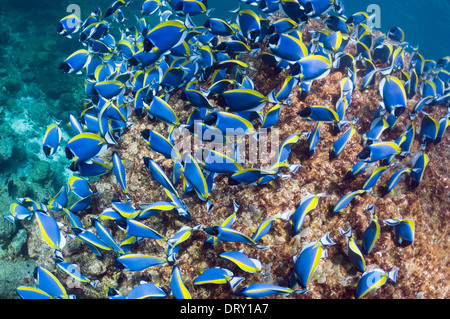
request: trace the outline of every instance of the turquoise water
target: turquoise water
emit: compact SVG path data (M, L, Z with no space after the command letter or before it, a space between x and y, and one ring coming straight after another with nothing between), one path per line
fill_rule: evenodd
M71 174L67 168L71 163L65 159L64 150L59 150L58 154L50 159L45 158L41 146L42 138L48 125L52 124L51 116L67 121L69 113L79 114L83 107L84 98L83 85L83 76L61 74L58 70L59 63L70 54L82 46L74 39L70 40L57 35L55 31L59 19L66 15L68 6L72 4L80 5L82 18L85 18L96 5L104 9L110 4L110 0L92 1L77 1L73 0L57 1L52 0L34 1L12 1L0 0L0 7L0 162L0 180L1 188L0 203L6 209L15 197L23 197L27 196L44 201L53 196ZM442 0L427 1L412 0L406 1L398 0L382 1L368 0L344 1L347 15L360 11L365 11L370 4L377 4L380 8L380 30L385 33L390 27L399 26L405 31L406 39L412 46L419 46L421 54L427 59L437 59L450 55L450 49L448 17L450 13L450 1ZM238 6L239 0L208 0L209 8L216 8L212 17L231 18L230 10ZM68 141L70 130L67 126L63 126L63 143ZM134 1L130 8L130 12L138 12L141 1ZM202 18L195 18L195 21L201 23ZM134 23L134 16L127 17ZM254 8L246 4L245 8Z

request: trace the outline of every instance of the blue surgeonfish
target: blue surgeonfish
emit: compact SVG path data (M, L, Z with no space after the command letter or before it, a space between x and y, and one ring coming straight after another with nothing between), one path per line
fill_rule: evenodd
M403 84L400 80L395 77L388 75L381 80L379 87L379 91L382 98L384 102L384 105L388 113L393 115L397 118L406 110L407 102L407 98L405 90Z
M56 153L59 148L59 144L61 140L62 134L59 125L61 121L54 118L55 123L49 126L48 127L44 136L42 147L44 152L47 157L52 155Z
M75 176L71 176L69 179L67 184L71 192L72 192L80 198L85 198L94 195L94 193L89 184L87 180L83 178Z
M196 157L199 161L198 162L201 167L205 170L210 172L221 173L233 173L242 169L242 165L233 159L217 151L210 149L204 149L196 152Z
M58 268L65 273L69 275L76 280L80 282L87 283L91 284L94 288L96 287L96 283L93 282L88 278L81 273L79 269L78 265L73 264L65 260L63 255L62 255L61 251L56 250L55 253L55 263Z
M113 250L113 248L111 247L106 243L89 230L85 229L77 228L73 227L72 229L74 233L81 241L85 242L90 249L93 253L100 257L102 256L100 249L103 250Z
M277 162L279 163L283 163L287 162L289 155L290 154L292 145L298 142L299 139L301 134L297 133L293 133L286 138L284 139L279 148L277 158Z
M262 109L265 105L268 100L268 98L256 90L243 88L243 89L238 88L238 89L227 90L220 94L218 101L218 105L224 107L228 112L251 111L257 111Z
M347 194L340 198L338 202L335 205L333 209L333 214L339 213L340 212L352 201L355 196L358 196L363 194L368 191L364 190L357 190Z
M67 206L68 202L68 192L66 186L62 186L59 192L52 198L48 201L47 206L49 210L58 211L60 211Z
M434 142L435 144L439 143L442 139L444 134L445 133L447 128L450 124L450 113L448 113L444 115L439 119L439 129L438 133Z
M224 36L230 36L234 34L235 30L231 27L229 23L223 20L218 18L213 17L215 18L210 17L205 21L204 26L205 28L209 29L210 32L215 35Z
M37 265L33 272L33 277L39 289L43 290L46 293L54 298L61 299L75 299L75 295L68 295L65 288L55 275L45 268Z
M261 272L262 275L265 276L262 272L262 265L260 261L256 259L252 258L249 258L247 255L243 253L243 248L242 250L236 251L227 251L220 254L219 253L219 257L223 259L228 260L234 263L241 269L246 272L251 273Z
M192 232L192 231L196 231L201 229L202 225L200 224L193 227L192 227L185 225L180 228L172 237L166 240L167 244L169 245L167 254L169 263L174 262L179 249L180 244L186 241L191 236Z
M176 114L172 107L162 98L154 95L151 90L144 99L144 103L148 105L146 108L148 110L149 116L154 117L169 125L175 126L179 126L180 123Z
M255 231L252 236L253 241L256 242L263 238L270 230L273 222L278 219L287 220L289 220L290 215L293 211L285 211L287 212L278 213L268 218L259 224L258 228Z
M370 144L375 142L380 141L382 133L386 130L389 126L384 116L379 116L372 121L369 131L362 136L362 137L366 143Z
M218 241L229 242L240 242L245 243L250 245L254 245L258 248L262 249L266 248L265 246L257 245L253 239L246 235L234 229L226 227L220 226L214 226L205 228L204 227L204 231L208 234L217 237Z
M51 247L57 250L61 250L66 244L66 240L64 236L61 232L59 228L58 224L53 216L52 216L47 212L39 210L35 210L35 214L39 227L42 236L46 243Z
M12 203L10 206L10 213L12 214L4 216L5 218L13 223L15 223L16 219L19 220L31 219L34 214L34 212L23 206L17 203Z
M163 155L168 159L172 158L177 159L181 159L181 155L174 145L166 138L159 133L153 130L146 129L141 132L141 135L145 141L148 146L154 151Z
M191 154L186 153L183 157L183 169L185 178L194 189L200 199L204 201L208 201L212 187L212 182L204 176L202 171L199 165Z
M125 88L125 84L119 81L113 80L109 80L105 81L99 82L94 85L95 90L97 91L100 96L108 100L114 99L123 92Z
M158 240L162 240L166 241L167 239L165 236L157 232L157 231L141 222L137 221L133 219L127 219L124 221L116 221L121 227L125 228L126 235L133 236L140 238L148 238Z
M232 225L236 219L236 214L239 208L239 206L233 199L233 209L234 209L233 213L224 220L220 226L223 227L227 228L231 228ZM209 235L205 241L205 245L208 244L216 244L219 240L216 236L212 235Z
M308 55L307 49L301 40L291 35L284 33L276 33L270 37L268 41L268 45L274 55L278 57L291 63L295 63L302 58Z
M379 142L366 146L357 156L357 158L362 161L370 163L378 161L389 157L393 155L401 155L402 151L398 144L394 142Z
M107 211L111 209L119 213L122 217L130 219L132 219L139 215L139 210L134 208L134 207L127 202L124 202L115 200L111 202L111 208L106 208L103 212Z
M178 196L178 193L172 182L162 169L161 166L152 159L148 157L143 157L143 159L145 166L149 171L154 179L166 189L172 193Z
M140 219L146 219L159 214L160 212L165 211L169 211L173 210L177 208L177 205L171 202L165 201L159 201L149 204L141 204L139 205L140 209L139 216Z
M60 64L59 69L60 70L65 73L74 73L81 74L81 70L85 68L89 63L91 59L91 56L88 50L82 49L80 49L73 53Z
M388 225L394 227L394 233L397 243L402 247L406 247L412 244L414 240L415 234L415 227L414 220L412 219L392 218L394 219L384 219L383 222Z
M87 161L81 161L73 162L69 168L72 171L78 175L83 177L100 176L106 174L112 170L112 165L104 160L95 156Z
M121 299L123 300L127 298L126 296L121 293L118 289L115 289L111 287L109 287L108 292L108 299L118 300Z
M139 285L135 287L128 293L127 298L128 299L136 299L157 298L163 298L167 296L167 292L163 288L158 285L149 282L141 281Z
M425 169L429 162L429 158L425 151L418 151L414 156L412 160L413 166L410 173L410 184L412 188L419 186L423 178L423 176Z
M20 298L25 299L32 299L36 300L41 299L53 299L55 298L43 290L38 288L26 286L20 286L16 288L16 292L19 296Z
M172 273L170 279L170 285L172 293L176 299L191 299L191 295L184 284L180 268L177 265L173 266Z
M215 267L213 268L209 268L203 271L193 282L194 285L215 284L224 284L229 283L233 291L245 278L241 277L234 276L233 272L227 269L219 267Z
M388 38L396 42L402 43L404 41L405 35L404 31L399 27L391 27L386 35L387 37Z
M145 37L143 44L144 44L144 51L147 52L151 51L160 54L162 54L170 50L183 42L187 35L187 29L184 23L174 20L170 20L168 21L162 22L149 31Z
M203 120L205 124L213 126L222 132L223 135L227 136L231 134L233 136L238 136L246 134L250 135L256 132L251 122L240 116L234 113L226 112L212 112L207 115Z
M65 152L66 150L66 158L70 159L74 158L79 161L87 161L93 157L102 155L106 150L108 146L106 142L102 137L97 134L89 132L84 132L73 137L66 145Z
M339 227L340 234L345 235L348 247L348 249L346 252L351 262L356 269L361 272L364 272L365 270L366 265L364 257L354 238L352 236L352 231L351 226L348 230L344 231L343 229Z
M121 6L129 7L130 5L133 1L129 1L127 2L123 0L116 0L110 4L105 12L104 18L106 18L116 13L116 11L120 9Z
M386 183L385 188L386 186L386 193L392 192L393 190L397 185L403 175L408 174L408 176L411 172L411 168L402 168L391 175Z
M357 284L355 295L356 299L363 298L368 292L380 287L385 284L388 278L395 282L397 277L398 267L388 272L386 272L381 269L376 269L369 271L364 272Z
M320 139L320 131L322 124L322 122L318 120L312 132L307 132L306 135L305 135L308 140L308 150L310 155L312 155Z
M325 77L330 73L332 68L332 64L329 59L323 56L319 55L310 55L303 58L298 61L291 67L290 74L295 77L298 77L301 82L305 82L315 80L319 80Z
M329 197L324 193L317 194L307 194L302 198L298 207L295 211L291 218L291 221L294 233L297 234L300 230L304 222L305 217L309 212L317 207L319 199L319 197Z
M255 284L248 285L235 291L234 295L238 296L242 296L248 298L261 298L277 294L289 295L295 291L287 287L266 283L253 283Z
M261 179L271 175L276 175L277 171L273 169L251 168L244 168L232 174L229 178L229 185L241 185L254 184Z
M370 164L366 162L360 160L351 167L347 173L345 177L346 178L353 178L363 173L368 166Z
M268 129L274 127L277 123L278 122L280 113L282 109L283 105L282 103L277 103L269 110L267 112L264 116L262 124L262 128Z
M70 38L73 33L77 33L80 29L81 25L81 22L77 15L73 14L64 17L58 22L57 27L57 33L63 36Z
M123 162L121 158L117 152L113 152L112 157L112 169L115 176L121 188L123 193L126 194L128 193L128 189L126 179L126 173L125 168Z
M381 166L375 169L371 174L366 180L363 185L361 189L367 191L371 190L376 184L383 173L385 173L391 166L392 165L389 165L385 166Z
M375 213L375 208L374 204L367 204L366 209L371 213L370 217L371 221L369 225L364 231L362 239L362 246L363 252L365 255L369 255L373 249L378 238L380 234L380 224L379 224L377 215Z
M340 155L350 140L356 132L355 124L358 120L358 118L355 118L350 128L347 129L335 142L332 146L330 150L330 158L334 158Z
M179 215L188 220L192 220L192 217L186 204L186 203L175 194L172 193L166 189L165 188L165 192L172 202L176 207L176 209Z
M95 228L97 236L104 242L108 245L115 251L119 254L123 254L125 253L123 249L119 245L116 241L111 233L101 222L101 221L96 218L91 218L91 223L94 228Z
M142 3L141 8L141 12L143 16L145 16L152 15L156 13L160 13L162 2L159 0L146 0Z
M120 269L124 269L128 271L141 271L149 267L155 266L159 266L167 264L167 259L164 257L160 257L141 254L126 254L120 256L116 258L117 264L116 262L115 266Z
M425 114L421 121L420 138L420 142L425 145L435 142L436 139L440 128L440 124L438 120L435 119L427 114Z
M343 125L336 111L326 106L308 106L300 111L298 114L301 118L310 121L317 121L336 124L339 127Z
M319 263L320 259L328 256L327 250L322 248L327 245L335 245L336 243L332 241L329 235L329 231L318 241L312 242L304 246L298 257L294 256L294 263L295 263L291 278L290 287L294 289L299 283L303 288L307 288L309 284L313 274Z

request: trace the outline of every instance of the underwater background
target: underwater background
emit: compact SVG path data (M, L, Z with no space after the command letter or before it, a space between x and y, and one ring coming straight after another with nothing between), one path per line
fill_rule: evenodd
M0 215L9 215L9 207L16 197L28 197L44 201L53 196L66 182L72 174L68 168L70 164L62 150L50 158L46 158L41 146L43 136L48 125L52 124L51 115L62 120L63 141L68 141L70 137L70 129L66 124L70 113L78 114L83 110L84 94L84 75L67 75L58 70L59 63L81 46L76 40L62 37L56 33L56 25L61 18L67 14L66 8L71 4L80 5L82 19L86 18L94 6L107 7L111 1L55 1L51 0L31 1L0 1L0 203L2 210ZM450 13L450 1L442 0L425 1L415 0L402 1L398 0L383 1L367 0L344 0L347 15L360 11L364 11L371 3L380 5L381 26L378 30L385 32L392 26L401 26L405 32L407 41L413 46L419 46L421 54L427 59L439 59L450 54L450 49L448 17ZM15 288L24 282L24 278L31 278L31 273L35 266L35 259L30 259L27 244L28 236L26 230L18 225L13 225L4 218L0 218L0 298L17 298ZM237 7L239 0L208 0L208 6L216 8L211 17L231 17L228 11ZM448 297L448 283L444 290L431 296L439 298ZM134 1L128 12L135 10L137 15L142 1ZM436 274L442 277L444 282L448 281L448 274ZM447 239L443 239L448 247L448 229L444 228ZM417 297L405 293L401 298L413 298ZM443 173L442 178L449 179L448 170ZM448 154L448 145L441 145L445 150ZM448 201L449 197L444 195L444 201ZM448 249L443 249L446 258ZM395 297L395 293L384 297ZM443 212L447 219L449 212ZM195 17L196 22L202 19ZM242 5L249 8L253 6Z

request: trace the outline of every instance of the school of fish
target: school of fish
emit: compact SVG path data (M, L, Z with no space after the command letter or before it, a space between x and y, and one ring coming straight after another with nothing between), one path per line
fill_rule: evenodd
M340 198L333 208L333 215L341 213L354 198L372 190L381 176L394 167L399 167L384 186L388 194L402 181L412 188L419 187L429 161L427 153L442 139L450 122L450 112L437 120L424 111L428 108L447 108L450 97L450 72L444 69L450 61L450 56L437 61L427 60L419 53L419 48L410 46L401 27L394 27L377 37L367 22L372 18L364 11L347 16L342 0L240 0L252 6L253 10L237 8L232 12L236 21L210 17L215 8L208 8L207 1L183 0L145 0L140 2L141 16L129 16L126 11L133 1L116 0L104 11L97 7L83 22L74 13L62 18L57 25L57 33L79 42L83 46L60 63L60 72L84 75L86 102L82 114L71 114L69 119L53 119L43 137L42 151L49 158L62 148L75 174L47 204L25 197L12 204L7 218L13 223L35 218L45 242L54 249L56 266L74 279L96 287L96 283L83 275L78 266L65 259L62 251L68 240L80 240L99 258L106 253L116 255L115 271L139 272L149 267L170 266L172 270L168 288L144 280L126 295L112 287L105 298L118 299L162 298L172 296L178 299L192 298L184 282L182 269L177 265L178 256L186 252L182 244L195 232L206 232L205 245L218 245L222 242L239 242L260 250L268 249L260 240L271 231L272 223L290 223L293 236L301 231L305 216L317 207L327 194L306 194L296 210L280 212L263 221L252 235L233 229L233 223L239 219L239 202L234 202L234 210L221 224L188 226L194 218L182 197L192 190L205 205L207 214L214 215L213 195L214 179L220 174L227 175L230 187L271 184L277 178L289 179L293 174L301 174L301 164L289 162L291 146L301 140L307 140L309 156L313 156L323 126L328 125L340 136L330 148L330 161L342 154L357 130L358 118L347 119L346 115L352 106L352 94L362 73L361 90L374 86L376 76L383 77L378 87L380 103L369 130L362 135L363 150L345 178L354 178L370 167L375 167L362 186ZM207 268L192 283L199 289L214 289L214 285L230 285L230 295L254 298L276 295L307 294L311 278L321 259L327 257L327 247L337 244L328 231L315 241L306 243L298 256L292 256L295 263L286 287L268 283L261 262L242 250L220 252L217 257L237 266L245 273L261 273L261 281L246 283L245 276L237 276L229 269L218 267ZM276 129L281 109L291 107L293 93L305 97L316 82L338 70L348 75L340 82L340 97L335 106L309 105L297 113L302 120L316 123L312 132L294 132L280 144L276 161L271 167L246 167L240 157L240 144L246 138L259 138L260 129ZM143 157L141 163L167 196L167 200L133 206L133 193L128 190L126 164L114 149L134 123L130 118L133 113L140 122L146 119L163 122L169 134L149 129L140 132L143 144L173 162L170 175L152 157ZM356 239L352 228L339 230L348 244L346 257L361 275L353 293L357 300L391 280L396 283L398 268L368 270L364 257L372 253L381 231L374 204L365 208L372 218L360 241ZM91 189L89 177L113 174L122 194L85 227L79 216L89 208L94 197L103 195ZM34 272L35 286L17 287L18 296L25 299L77 298L68 294L57 276L39 265ZM249 66L242 55L262 60L268 68L286 76L281 88L263 96L247 73ZM382 222L392 227L399 250L413 244L415 233L414 220L394 216ZM175 210L186 224L170 239L152 228L151 216ZM204 147L194 154L178 150L175 138L175 131L186 132ZM139 253L139 246L146 238L167 243L167 254L162 257ZM168 100L174 91L181 91L181 98L192 113L186 123L181 122ZM393 128L401 116L410 119L403 134L393 141L383 140L383 132ZM233 150L225 155L206 146L213 140L204 133L209 132ZM311 41L305 44L303 29L310 19L321 21L324 27L311 33ZM69 122L73 136L65 145L61 145L61 122ZM54 214L64 214L71 226L72 233L62 233ZM412 110L407 109L407 100L417 94L422 97ZM112 234L111 227L117 227L126 234L120 243ZM418 138L423 150L411 155L412 142ZM207 21L200 27L193 22L193 16L203 16ZM356 56L344 51L349 44L356 46ZM412 157L412 167L406 167L401 161L408 156ZM406 51L412 52L409 64L405 60ZM113 149L111 159L104 156L108 149ZM159 22L150 26L149 18ZM182 180L182 189L175 187ZM277 20L269 17L284 16Z

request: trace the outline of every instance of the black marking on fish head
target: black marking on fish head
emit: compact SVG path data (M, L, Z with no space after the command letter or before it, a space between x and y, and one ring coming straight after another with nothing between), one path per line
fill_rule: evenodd
M150 40L149 38L145 38L144 41L144 52L148 52L152 50L154 46L154 45Z
M295 63L290 66L290 74L291 76L295 76L299 74L301 74L301 67L299 63Z
M143 157L143 161L145 166L148 168L150 163L150 158L148 157Z
M301 110L301 111L297 113L300 117L304 118L308 118L310 116L311 112L311 108L309 106L305 108Z
M276 45L278 44L280 37L280 35L278 34L274 34L274 35L270 37L268 42L270 43L268 44Z
M218 230L218 226L212 226L214 227L210 227L204 228L204 231L210 235L215 236L217 236L219 232Z
M214 112L209 114L203 119L203 123L209 125L214 125L216 123L217 119L217 114L218 113Z
M371 153L371 151L369 147L365 147L357 156L357 158L361 160L368 159L370 157Z
M146 140L149 140L150 136L150 130L148 129L144 129L146 130L141 131L141 133L140 133L142 137Z
M65 73L68 73L71 69L71 67L67 64L69 63L63 62L59 65L58 69Z

